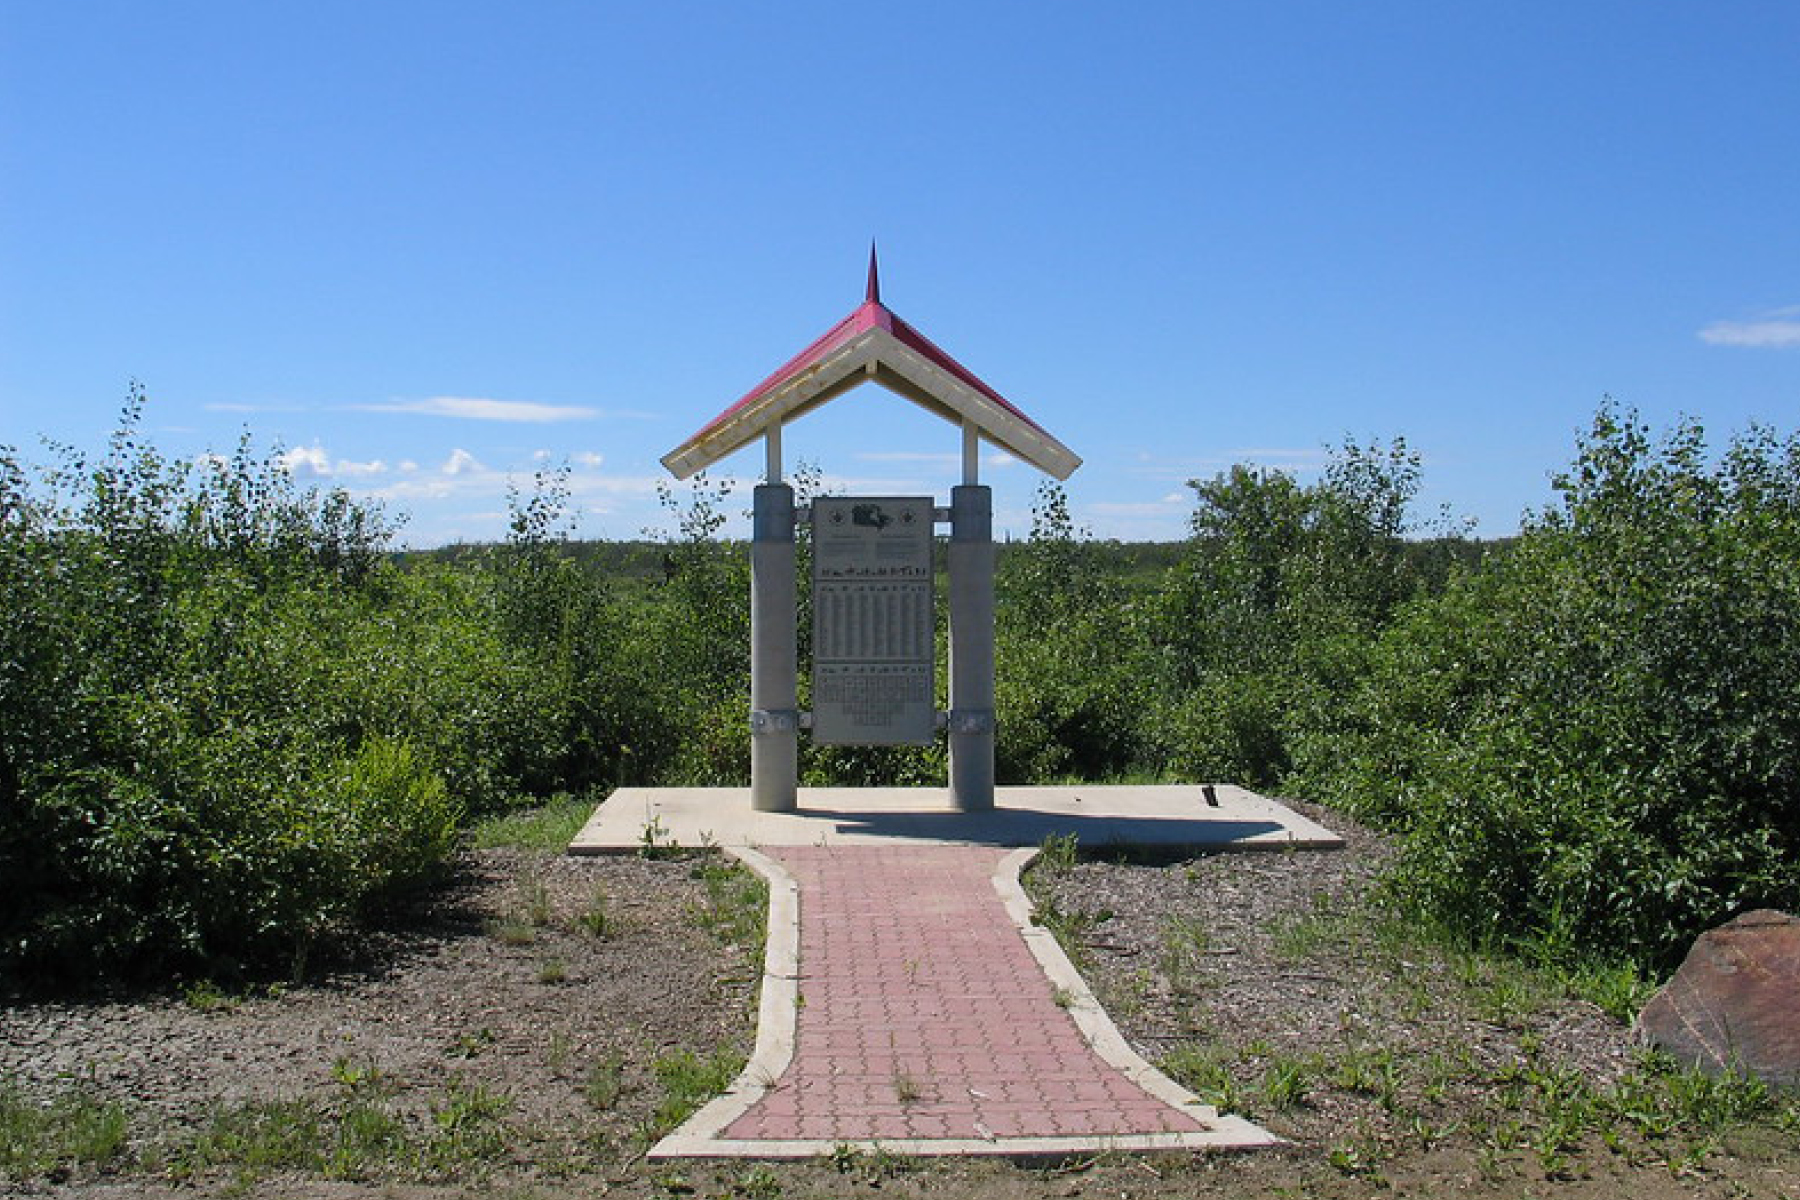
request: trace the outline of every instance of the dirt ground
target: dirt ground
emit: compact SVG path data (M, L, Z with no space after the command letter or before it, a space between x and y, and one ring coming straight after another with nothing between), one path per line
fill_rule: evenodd
M524 851L469 852L452 884L317 981L230 995L200 986L165 995L0 1006L0 1080L45 1103L70 1092L121 1104L130 1122L126 1149L111 1161L0 1182L3 1193L81 1198L245 1194L315 1198L661 1196L838 1196L857 1192L948 1197L1359 1196L1406 1194L1800 1198L1800 1132L1756 1120L1714 1129L1655 1129L1578 1109L1575 1099L1628 1086L1645 1070L1629 1030L1591 1005L1549 989L1531 973L1430 948L1396 922L1373 919L1361 898L1386 853L1379 839L1335 815L1296 806L1350 837L1345 851L1239 854L1160 863L1084 860L1036 883L1127 1039L1190 1086L1247 1114L1291 1143L1281 1150L1218 1156L1106 1156L1053 1163L914 1161L846 1153L804 1164L648 1164L642 1153L667 1118L668 1065L750 1048L760 949L741 927L708 916L718 907L696 857L572 859ZM431 1161L347 1159L325 1176L222 1147L232 1116L291 1101L333 1127L360 1098L451 1154Z

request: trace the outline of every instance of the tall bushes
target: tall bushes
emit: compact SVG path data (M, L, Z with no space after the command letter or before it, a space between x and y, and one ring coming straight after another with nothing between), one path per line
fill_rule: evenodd
M1091 540L1076 529L1060 488L1040 491L1030 540L1003 553L998 587L998 769L1003 782L1138 775L1241 782L1329 800L1398 833L1397 894L1471 939L1663 964L1701 927L1750 905L1800 905L1800 439L1753 430L1714 456L1695 425L1654 440L1635 418L1606 406L1558 483L1562 500L1505 549L1413 537L1419 459L1402 443L1341 446L1316 482L1240 467L1196 483L1192 535L1174 566ZM631 783L741 783L748 776L748 576L742 548L717 541L731 487L703 482L685 504L666 498L681 527L654 581L609 578L566 545L564 476L550 471L514 501L510 538L452 563L389 558L382 517L336 494L300 492L277 463L249 451L189 464L164 460L139 434L143 398L134 390L118 435L96 463L67 452L41 477L0 451L0 966L9 975L89 971L164 973L291 965L318 936L430 877L451 850L459 817L529 796ZM807 747L806 783L938 783L942 746L925 749Z
M1752 430L1714 459L1697 424L1684 423L1658 441L1630 414L1603 407L1570 469L1557 478L1561 506L1530 521L1514 552L1458 579L1444 596L1416 605L1373 647L1371 671L1353 703L1321 731L1305 777L1321 793L1404 831L1405 857L1398 880L1404 895L1475 937L1529 942L1537 951L1603 953L1663 965L1701 928L1751 906L1800 902L1800 440Z
M1182 775L1275 786L1290 770L1294 744L1317 713L1330 711L1358 670L1361 646L1386 623L1396 606L1430 582L1424 559L1403 539L1420 476L1419 456L1398 439L1385 446L1347 442L1333 451L1320 480L1307 486L1283 473L1237 466L1209 480L1192 482L1197 501L1188 553L1157 598L1151 634L1161 671L1161 723L1169 768Z
M166 461L139 435L143 396L135 388L105 458L91 463L70 452L39 487L8 451L0 458L0 728L0 969L17 981L61 973L214 970L299 957L323 929L430 875L451 844L458 805L431 757L409 741L412 728L367 702L393 652L340 633L393 601L380 549L389 532L377 515L338 497L299 492L281 467L248 451L195 464Z
M1153 768L1155 737L1148 711L1151 681L1143 669L1142 610L1129 582L1101 547L1076 529L1062 489L1048 483L1037 492L1030 541L1011 547L998 573L996 631L997 773L1001 783L1029 783L1076 776L1095 778Z

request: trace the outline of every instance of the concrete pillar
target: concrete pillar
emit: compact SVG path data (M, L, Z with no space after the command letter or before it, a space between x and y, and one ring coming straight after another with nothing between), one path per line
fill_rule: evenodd
M797 806L797 701L795 497L791 486L773 481L754 488L751 558L751 718L752 807L758 811L793 811Z
M949 752L950 804L956 810L967 812L992 810L994 803L995 674L994 655L994 548L992 538L991 491L987 486L967 485L952 488L952 530L948 553L950 637Z

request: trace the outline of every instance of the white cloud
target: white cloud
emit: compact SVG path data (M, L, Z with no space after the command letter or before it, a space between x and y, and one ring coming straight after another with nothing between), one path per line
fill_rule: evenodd
M595 419L603 414L593 407L481 398L435 397L426 399L351 406L359 411L380 412L447 417L474 420L524 423L548 423Z
M604 463L603 455L597 452L589 451L581 451L574 456L574 461L579 465L592 469L597 469Z
M364 477L383 474L388 471L388 465L380 459L363 462L341 459L334 460L320 444L315 442L312 446L292 449L280 454L277 459L280 466L296 479L327 479L335 477Z
M460 448L455 448L440 469L441 474L452 477L477 475L486 473L486 468L469 452Z
M1717 321L1700 330L1697 336L1708 344L1734 347L1783 349L1800 348L1800 305L1776 310L1747 321Z
M316 444L309 448L296 448L283 453L277 458L280 465L296 478L328 478L331 473L331 462L329 456L321 446Z

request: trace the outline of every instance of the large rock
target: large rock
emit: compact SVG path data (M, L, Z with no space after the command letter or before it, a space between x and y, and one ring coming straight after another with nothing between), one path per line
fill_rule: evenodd
M1800 919L1771 909L1748 912L1698 938L1677 973L1645 1006L1637 1021L1639 1035L1683 1062L1714 1074L1744 1070L1772 1083L1800 1087Z

